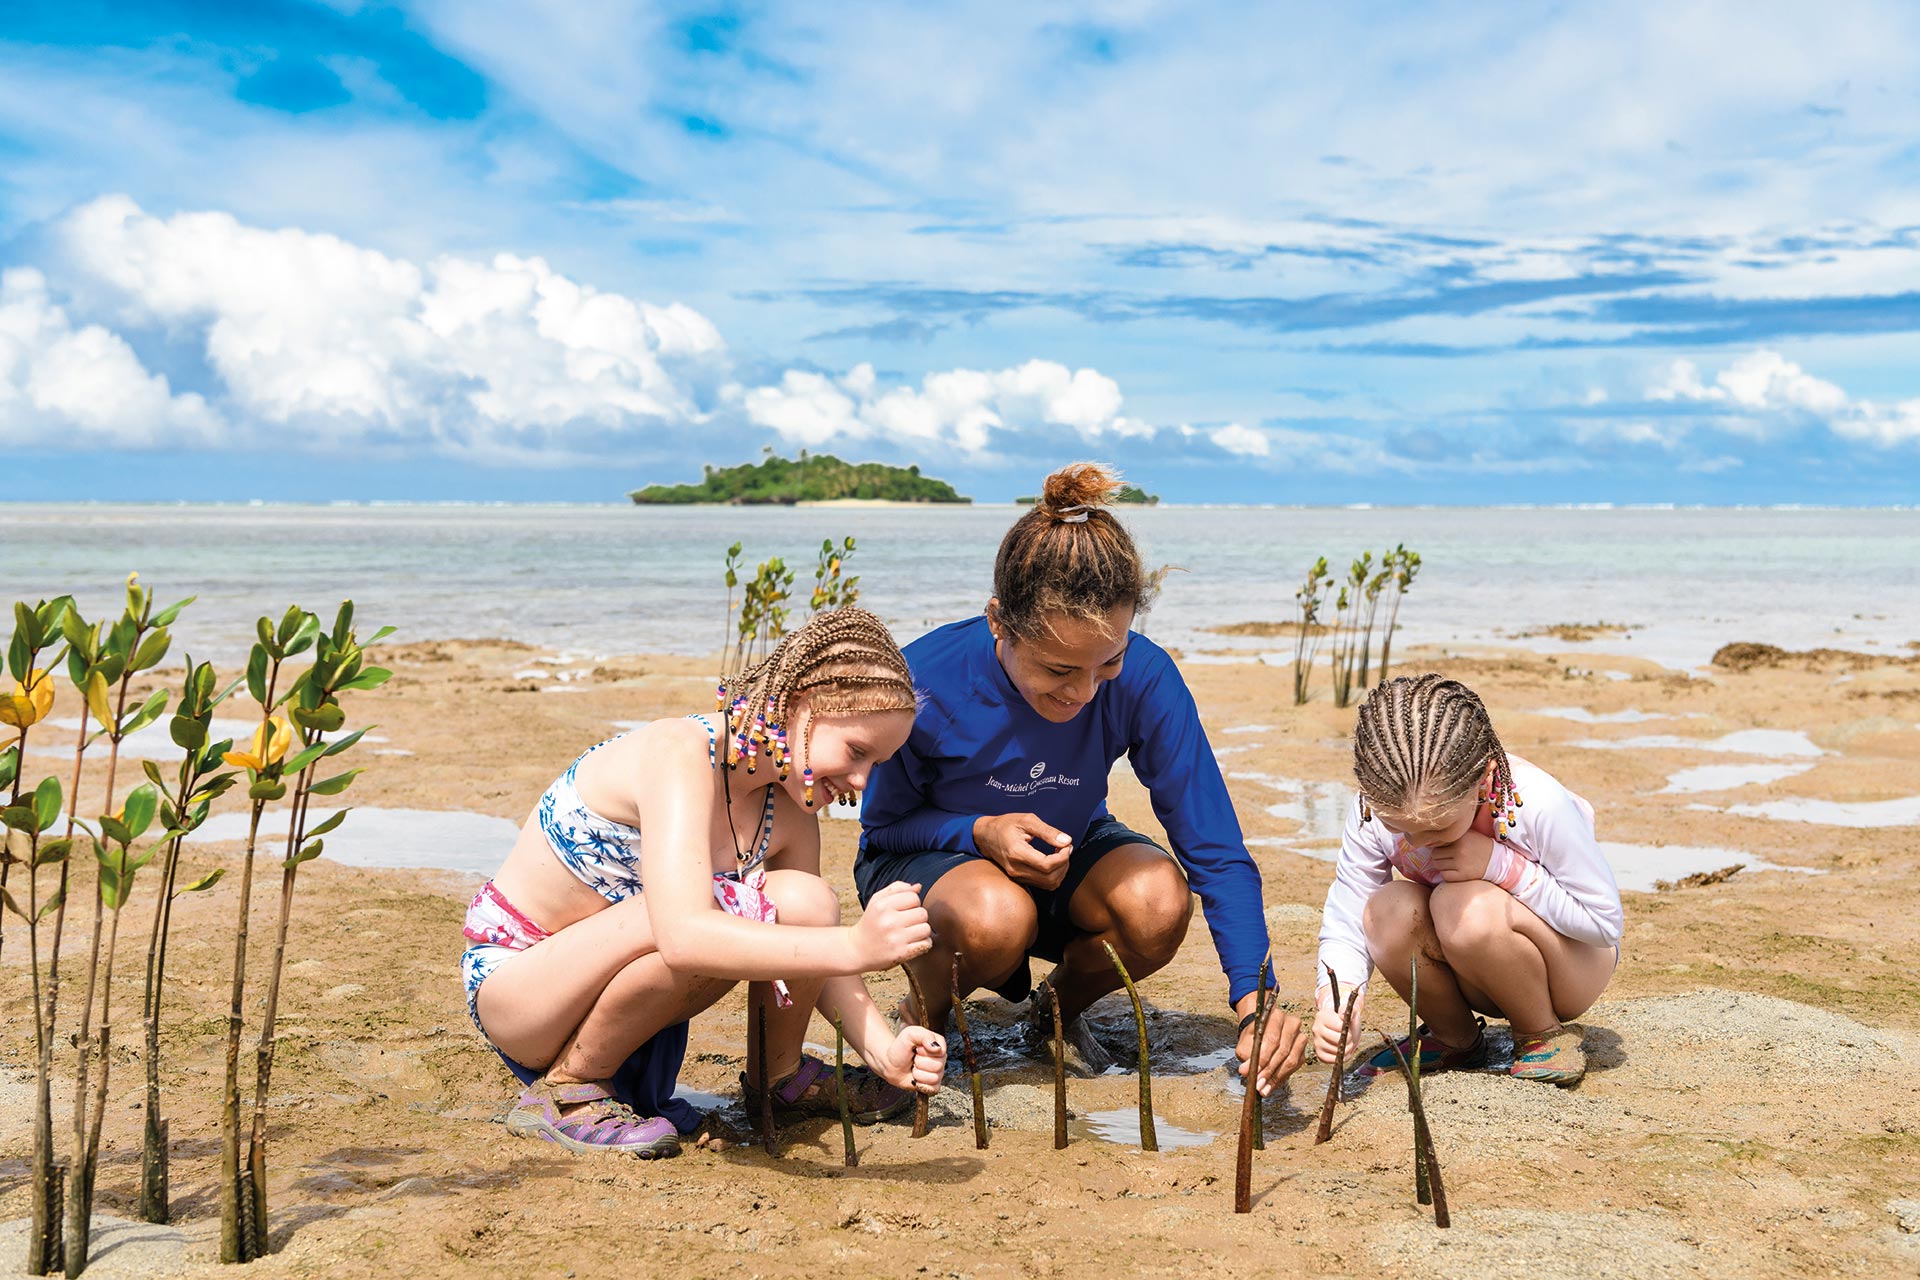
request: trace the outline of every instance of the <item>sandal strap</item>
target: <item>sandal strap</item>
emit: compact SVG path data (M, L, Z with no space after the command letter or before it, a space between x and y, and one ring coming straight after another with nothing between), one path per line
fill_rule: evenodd
M613 1096L603 1082L587 1081L565 1083L543 1082L540 1089L556 1104L562 1106L571 1106L612 1100Z
M798 1103L816 1083L829 1073L824 1063L818 1059L808 1055L803 1055L795 1072L784 1081L774 1085L774 1094L776 1099L789 1106Z

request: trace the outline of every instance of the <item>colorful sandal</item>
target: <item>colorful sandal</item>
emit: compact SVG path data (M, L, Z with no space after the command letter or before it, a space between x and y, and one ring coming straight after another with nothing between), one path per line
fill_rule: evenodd
M1423 1076L1438 1071L1479 1069L1487 1064L1489 1054L1483 1019L1476 1019L1476 1037L1470 1045L1459 1048L1448 1046L1432 1035L1424 1024L1420 1028L1420 1072ZM1360 1075L1368 1078L1397 1071L1400 1065L1392 1052L1383 1048L1358 1069ZM1401 1053L1411 1056L1410 1039L1402 1038L1397 1042Z
M773 1107L776 1116L839 1116L839 1098L833 1069L818 1059L804 1054L796 1070L772 1085ZM846 1067L845 1078L849 1114L855 1123L868 1124L897 1115L913 1105L914 1093L890 1084L866 1067ZM759 1114L760 1091L743 1072L740 1077L745 1107L750 1117Z
M681 1145L674 1124L662 1117L642 1117L614 1097L603 1084L594 1082L556 1083L540 1081L525 1091L505 1120L510 1134L552 1142L574 1152L607 1152L631 1154L643 1159L677 1155Z
M1515 1078L1570 1086L1582 1078L1586 1069L1586 1060L1583 1048L1583 1032L1576 1026L1563 1024L1557 1031L1545 1037L1529 1038L1517 1044L1510 1074Z

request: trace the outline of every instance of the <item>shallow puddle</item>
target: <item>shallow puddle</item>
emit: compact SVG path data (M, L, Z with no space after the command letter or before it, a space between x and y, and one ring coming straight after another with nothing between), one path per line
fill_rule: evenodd
M1668 785L1656 794L1687 794L1723 791L1748 786L1774 782L1806 772L1814 767L1811 763L1795 764L1711 765L1681 770L1669 776Z
M122 759L150 759L158 761L178 761L184 757L184 750L172 741L169 730L170 711L152 724L123 740L119 749ZM72 758L80 723L79 717L62 717L45 722L48 729L62 731L49 742L44 731L28 744L28 754ZM243 746L258 729L260 721L217 718L211 722L211 733L214 739L230 738ZM110 745L103 736L87 747L87 758L104 760ZM88 720L89 733L98 731L97 723Z
M1568 744L1578 748L1612 750L1681 750L1780 758L1821 756L1827 754L1800 731L1755 729L1736 732L1712 739L1698 739L1669 735L1654 735L1618 740L1581 740Z
M323 857L349 866L387 868L431 868L489 877L502 864L518 837L520 824L508 820L464 811L439 811L354 807L340 827L324 836ZM246 836L250 816L244 810L215 814L190 839L206 841L243 841ZM284 808L268 808L261 818L259 851L276 858L285 852L287 812ZM337 811L312 808L307 825L313 828Z
M1354 792L1346 783L1298 780L1251 772L1229 773L1231 779L1257 782L1294 798L1265 807L1270 816L1298 823L1300 829L1289 838L1290 842L1340 840Z
M1247 724L1225 728L1224 732L1228 734L1262 733L1274 731L1275 726L1263 724Z
M1733 815L1759 817L1773 820L1862 829L1920 825L1920 796L1873 802L1841 802L1801 798L1795 798L1729 807L1723 811Z
M1141 1148L1141 1124L1137 1106L1121 1109L1093 1112L1069 1120L1069 1132L1077 1136L1129 1147L1137 1150ZM1154 1127L1158 1150L1163 1151L1208 1145L1218 1136L1217 1132L1188 1130L1169 1123L1155 1116Z
M1669 845L1657 846L1601 842L1600 849L1612 867L1619 887L1624 891L1655 892L1656 881L1680 879L1692 874L1715 871L1735 864L1743 864L1743 874L1765 871L1781 871L1823 875L1819 869L1776 865L1750 853L1724 848Z
M1549 707L1535 709L1532 714L1582 723L1597 724L1641 723L1649 721L1671 719L1671 715L1645 712L1632 708L1612 713L1596 713L1581 707Z

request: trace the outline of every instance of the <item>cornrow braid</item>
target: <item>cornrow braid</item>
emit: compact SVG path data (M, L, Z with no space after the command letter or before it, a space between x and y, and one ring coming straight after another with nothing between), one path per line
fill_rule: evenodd
M762 662L720 680L717 693L725 731L725 762L732 768L744 762L749 773L755 772L762 753L784 780L792 759L787 733L793 696L805 693L816 716L915 710L916 700L911 674L896 642L882 622L868 611L850 606L817 615L781 640Z
M1491 760L1493 769L1490 799L1500 836L1512 828L1522 801L1514 783L1509 758L1478 695L1460 682L1431 672L1417 677L1398 677L1385 681L1369 693L1359 709L1354 735L1354 771L1361 795L1363 821L1375 811L1415 820L1451 806L1474 790Z

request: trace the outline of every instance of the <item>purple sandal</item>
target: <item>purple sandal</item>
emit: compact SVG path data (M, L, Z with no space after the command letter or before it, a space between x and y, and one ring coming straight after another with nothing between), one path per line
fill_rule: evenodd
M588 1082L558 1084L542 1081L527 1089L505 1120L509 1133L552 1142L574 1152L610 1152L631 1154L643 1159L677 1155L681 1145L674 1124L662 1117L642 1117L616 1099L602 1083ZM571 1114L562 1114L562 1108L572 1108Z
M817 1058L803 1055L795 1072L772 1085L774 1113L780 1116L838 1116L839 1104L833 1069ZM891 1085L867 1068L846 1067L845 1072L848 1109L854 1123L868 1124L900 1114L914 1103L913 1092ZM740 1078L748 1115L758 1115L760 1091L743 1072Z

